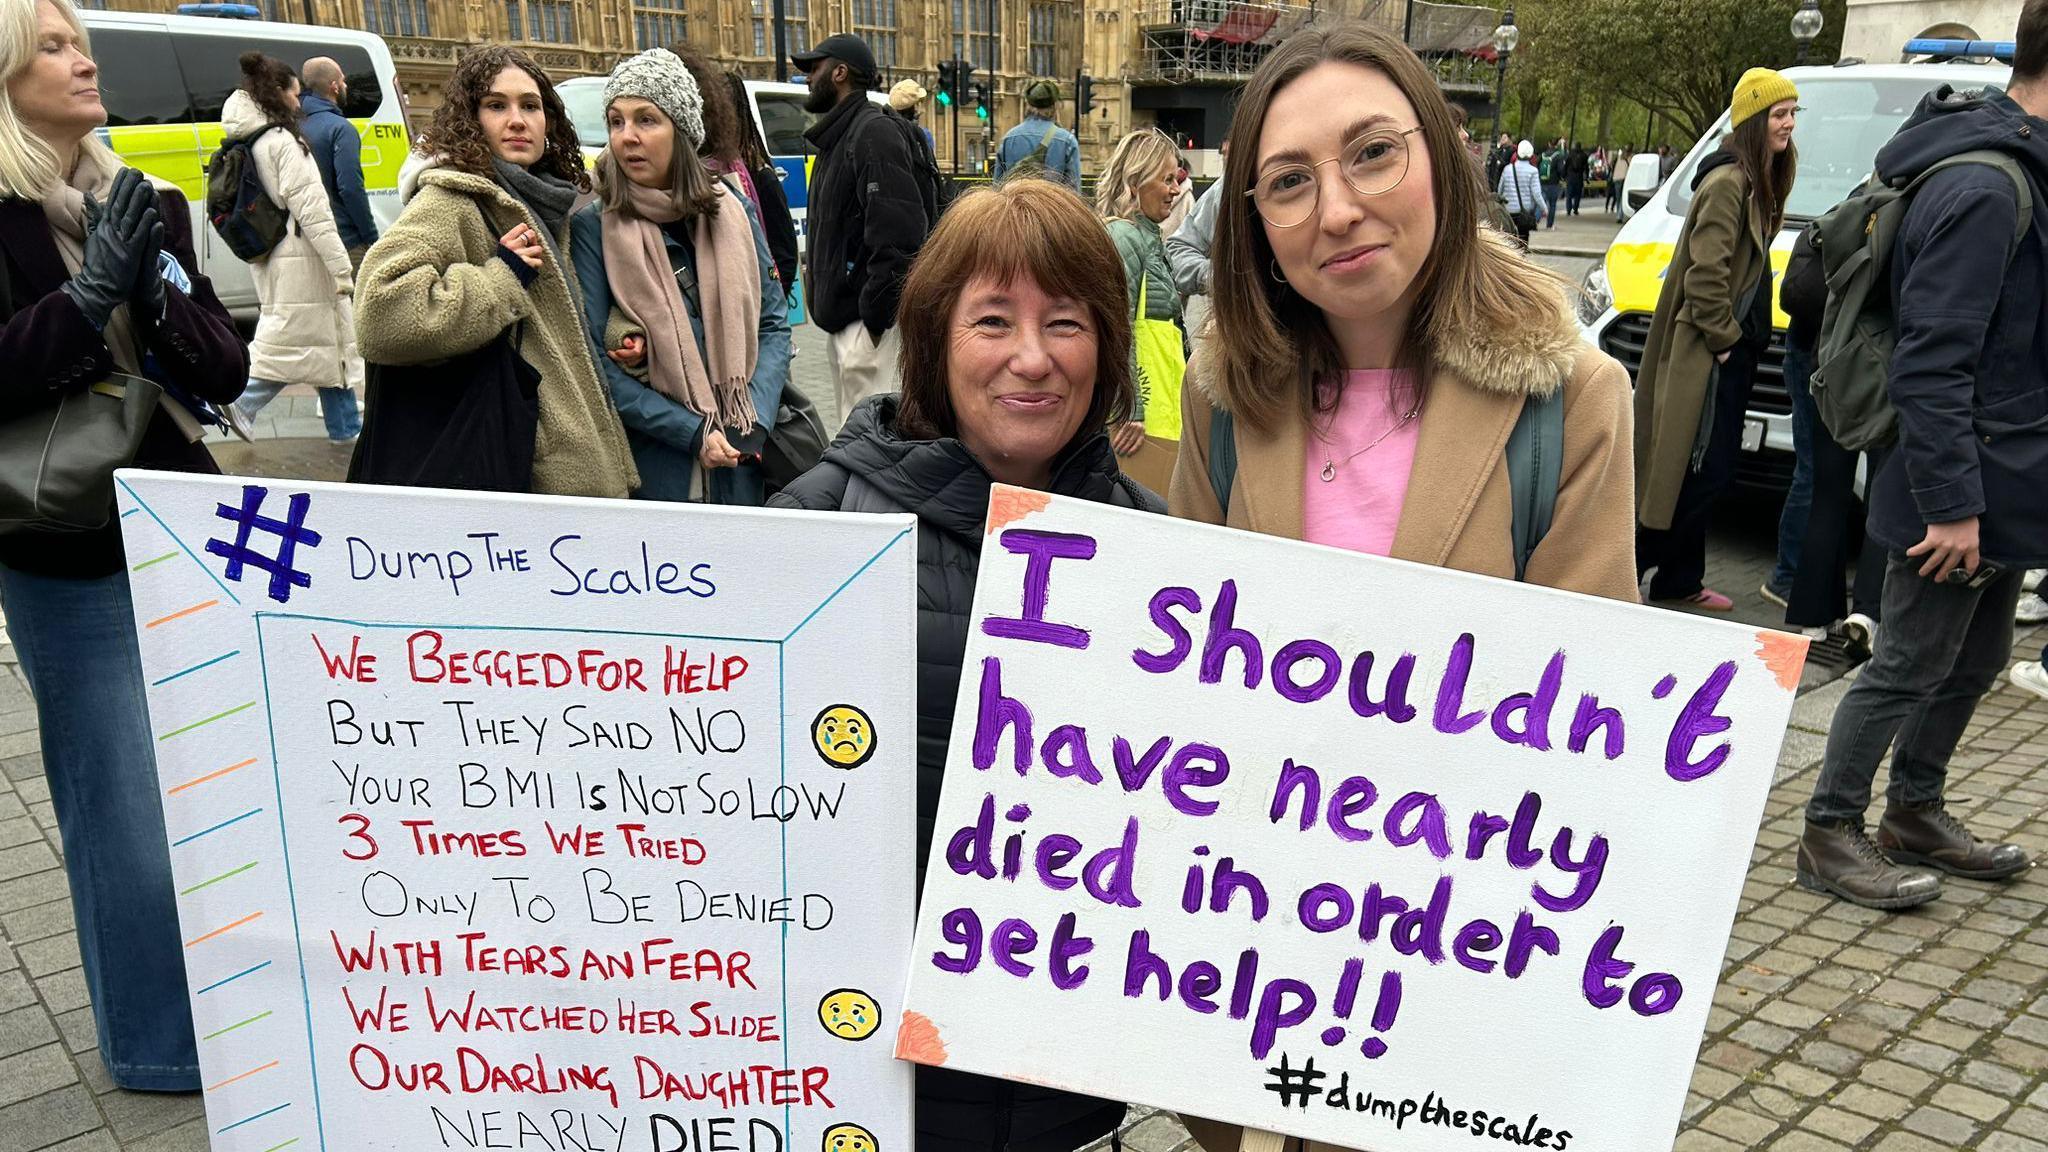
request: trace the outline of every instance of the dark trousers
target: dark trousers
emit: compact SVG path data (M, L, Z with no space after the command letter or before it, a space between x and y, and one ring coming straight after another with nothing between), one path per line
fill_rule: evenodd
M1852 552L1852 545L1865 520L1864 506L1853 493L1858 454L1838 445L1822 423L1815 420L1812 431L1813 472L1811 506L1788 601L1786 624L1801 627L1825 627L1853 611L1881 621L1887 556L1882 544L1865 532L1860 552ZM1845 573L1853 553L1857 568L1845 602ZM1875 477L1883 459L1874 453L1869 459L1867 474Z
M1567 180L1567 189L1566 193L1568 213L1572 215L1578 215L1583 197L1584 185L1584 178L1572 178Z
M1888 748L1893 750L1887 799L1894 804L1922 804L1942 799L1947 765L1980 699L2002 676L2012 648L2015 608L2021 592L2022 570L2008 570L1981 588L1936 583L1917 574L1923 560L1892 554L1887 561L1883 594L1883 620L1873 656L1838 706L1830 729L1824 760L1806 816L1815 822L1861 821L1868 806L1878 765Z
M1702 590L1705 572L1707 532L1715 506L1732 482L1739 453L1744 418L1754 378L1755 354L1746 341L1732 350L1728 363L1715 367L1713 385L1714 396L1713 427L1699 469L1687 471L1669 529L1637 528L1637 575L1656 570L1648 592L1652 600L1686 599Z

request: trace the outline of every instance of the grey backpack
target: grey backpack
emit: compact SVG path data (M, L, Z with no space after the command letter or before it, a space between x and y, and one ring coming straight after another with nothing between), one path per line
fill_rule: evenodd
M1895 185L1872 180L1820 217L1813 230L1827 284L1827 297L1810 394L1823 423L1839 445L1853 452L1886 446L1897 437L1897 416L1890 402L1887 385L1898 333L1891 287L1891 261L1900 227L1916 192L1935 172L1965 164L1981 164L2001 170L2012 181L2019 207L2014 246L2030 227L2033 199L2029 181L2017 162L2006 153L1979 149L1940 160L1906 184Z

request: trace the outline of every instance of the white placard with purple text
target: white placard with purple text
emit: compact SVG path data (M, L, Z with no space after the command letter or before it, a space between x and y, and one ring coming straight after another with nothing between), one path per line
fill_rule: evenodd
M993 499L939 817L921 908L898 1054L926 1063L1061 1087L1378 1152L1465 1152L1487 1148L1647 1152L1671 1148L1807 645L1799 637L1004 488Z
M869 1149L910 1147L911 1069L891 1057L914 909L914 535L911 517L757 512L674 504L475 494L128 471L116 477L214 1150L221 1152L526 1149L575 1152L814 1152L838 1133Z

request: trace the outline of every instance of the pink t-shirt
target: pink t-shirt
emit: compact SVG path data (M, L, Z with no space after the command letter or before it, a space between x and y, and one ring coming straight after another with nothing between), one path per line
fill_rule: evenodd
M1398 369L1347 371L1336 409L1326 424L1319 420L1308 432L1304 479L1304 536L1308 541L1381 556L1389 555L1398 527L1419 436L1419 419L1400 423L1415 402L1408 373ZM1325 462L1335 465L1333 479L1324 480ZM1386 438L1366 452L1353 456L1385 433Z

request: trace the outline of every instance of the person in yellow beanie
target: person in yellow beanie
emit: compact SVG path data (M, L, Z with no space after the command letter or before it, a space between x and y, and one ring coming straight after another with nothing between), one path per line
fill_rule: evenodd
M1767 68L1746 71L1734 90L1726 135L1693 176L1693 199L1662 286L1635 389L1635 441L1638 575L1652 572L1648 599L1704 611L1729 612L1733 601L1704 584L1706 535L1713 508L1732 480L1755 370L1772 332L1769 247L1781 227L1795 172L1796 87L1785 77Z

